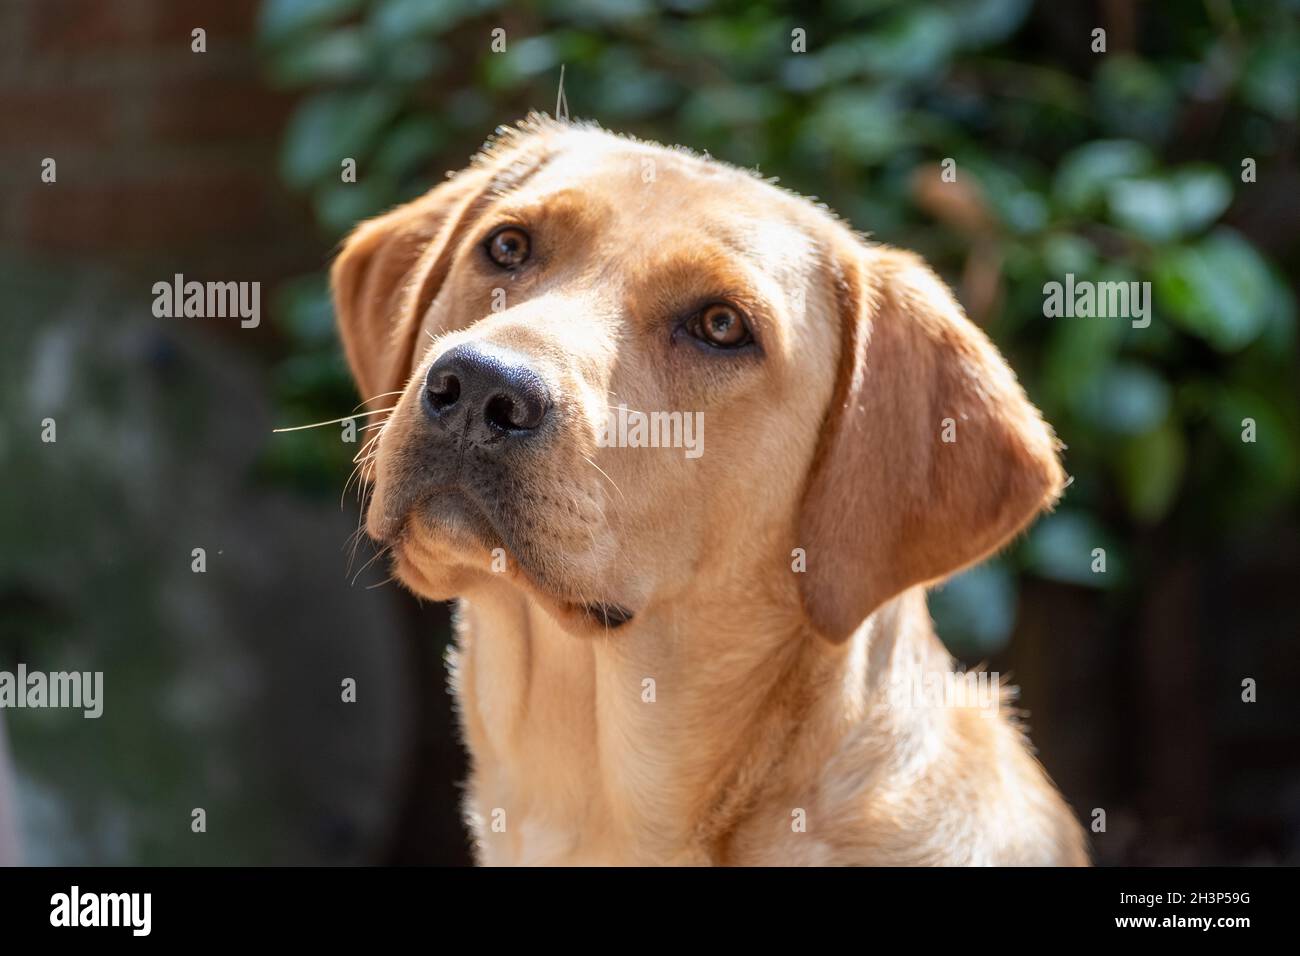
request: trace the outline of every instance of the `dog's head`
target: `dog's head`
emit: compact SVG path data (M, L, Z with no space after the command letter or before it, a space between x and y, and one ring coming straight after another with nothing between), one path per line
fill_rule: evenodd
M946 576L996 550L1057 496L1062 480L1054 440L1000 356L924 263L909 254L863 243L825 211L752 175L692 154L536 118L499 136L472 165L419 199L360 226L347 241L331 275L343 340L362 398L393 409L368 454L368 533L393 549L395 574L415 592L438 600L470 592L489 575L505 575L575 633L617 626L656 605L690 595L755 593L794 605L814 629L832 639L844 639L875 608L906 588Z

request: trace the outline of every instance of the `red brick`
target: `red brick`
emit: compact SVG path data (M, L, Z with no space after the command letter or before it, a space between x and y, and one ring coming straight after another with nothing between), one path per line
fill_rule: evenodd
M227 140L236 142L259 137L275 139L282 130L292 109L295 97L270 91L253 77L234 79L203 77L177 83L156 91L148 110L147 130L149 135L168 142L203 143Z
M261 0L188 0L181 2L174 0L149 0L148 35L150 43L155 46L170 46L174 44L183 49L189 50L193 28L202 28L207 32L208 52L213 50L215 41L242 37L252 41Z
M45 155L57 155L53 152L60 146L101 145L111 142L117 129L117 108L120 97L114 90L61 88L55 89L16 89L0 87L0 124L7 144L19 143Z
M200 26L207 31L210 52L213 42L239 38L241 45L251 45L261 0L39 0L33 4L32 47L40 53L51 54L105 53L144 48L170 48L180 51L189 51L192 30Z
M141 13L144 8L140 0L41 0L31 5L32 25L32 47L40 53L73 54L118 50L135 45L141 36Z
M196 245L258 236L260 227L267 225L270 213L269 195L271 186L264 175L245 170L217 170L200 173L192 170L178 175L161 174L154 180L127 182L71 182L61 175L59 184L29 195L22 233L27 244L39 250L101 251L109 256L126 249L161 248L189 244Z

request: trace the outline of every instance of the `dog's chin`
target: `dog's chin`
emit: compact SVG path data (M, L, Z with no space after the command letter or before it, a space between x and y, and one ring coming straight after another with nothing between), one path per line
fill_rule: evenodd
M606 634L627 627L637 615L626 604L607 599L593 600L585 595L603 593L599 585L584 586L579 593L553 585L527 557L528 548L518 547L462 495L441 495L400 522L400 530L388 541L393 557L392 574L416 595L432 600L445 601L470 594L487 581L506 581L525 592L567 631L579 635Z

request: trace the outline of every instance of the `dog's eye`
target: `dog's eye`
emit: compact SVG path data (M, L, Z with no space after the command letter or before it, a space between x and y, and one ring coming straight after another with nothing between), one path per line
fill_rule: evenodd
M688 327L694 336L711 346L722 349L732 349L741 347L752 341L752 336L743 316L735 307L724 303L715 303L706 307L694 317Z
M527 260L530 250L530 240L528 234L520 228L508 226L499 229L491 235L486 246L490 257L496 264L505 269L514 269Z

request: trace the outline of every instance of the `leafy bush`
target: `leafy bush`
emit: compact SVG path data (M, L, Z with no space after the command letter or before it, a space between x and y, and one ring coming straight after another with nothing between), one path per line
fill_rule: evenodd
M702 0L543 0L514 6L490 0L266 0L259 25L269 73L275 84L306 92L285 133L281 171L286 182L309 197L325 234L333 241L358 220L418 194L466 159L493 127L554 103L561 64L573 113L616 130L694 147L816 195L877 239L919 250L950 279L972 315L1002 347L1065 443L1073 483L1063 503L1011 556L948 584L934 603L960 648L986 653L1004 642L1014 620L1015 573L1026 572L1089 587L1126 580L1114 570L1136 560L1146 528L1168 527L1179 547L1210 548L1224 535L1262 524L1293 500L1300 476L1300 433L1295 396L1295 297L1259 239L1293 142L1300 87L1300 30L1291 3L1143 5L1136 31L1116 24L1107 53L1092 52L1092 7L1032 9L1028 0L832 2L819 12L786 13L745 3ZM348 387L332 336L322 275L293 288L280 313L294 350L282 369L282 399L293 411L335 417ZM1044 285L1069 273L1093 281L1150 281L1154 299L1150 327L1134 328L1124 320L1044 318ZM939 190L941 163L955 159L958 188ZM1294 218L1289 235L1270 252L1295 262ZM1107 547L1108 574L1090 570L1095 547ZM345 156L358 162L357 183L340 181ZM489 50L495 28L505 29L506 52ZM1242 441L1244 419L1255 421L1256 442ZM795 30L805 30L806 52L792 52Z

